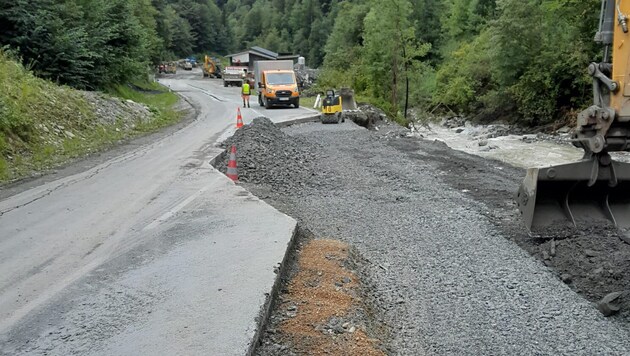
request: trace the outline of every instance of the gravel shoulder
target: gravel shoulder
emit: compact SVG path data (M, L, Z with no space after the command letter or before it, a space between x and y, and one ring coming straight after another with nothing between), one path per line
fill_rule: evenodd
M367 289L366 302L374 307L376 322L389 328L389 338L383 342L389 354L519 354L523 355L544 354L581 355L630 353L626 340L630 337L626 313L607 319L586 299L559 278L562 268L537 258L537 251L547 248L543 242L527 240L511 198L523 175L523 170L451 150L443 144L406 137L407 131L393 126L382 126L378 132L369 131L347 122L341 125L304 124L280 130L266 127L257 133L255 128L236 135L229 144L238 144L240 177L248 189L280 210L294 217L317 237L334 237L346 242L356 251L360 261L357 272ZM259 133L269 135L270 129L275 138L261 144ZM218 160L217 168L225 167L225 162Z

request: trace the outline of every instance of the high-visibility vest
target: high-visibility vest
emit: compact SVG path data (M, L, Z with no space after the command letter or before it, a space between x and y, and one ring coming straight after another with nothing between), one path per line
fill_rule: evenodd
M242 85L242 94L245 95L250 95L250 85L248 83L244 82Z

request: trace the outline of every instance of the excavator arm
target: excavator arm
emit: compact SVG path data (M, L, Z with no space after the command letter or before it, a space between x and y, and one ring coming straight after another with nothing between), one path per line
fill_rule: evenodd
M517 194L516 199L526 226L533 232L557 231L567 227L587 228L594 225L609 224L622 228L630 228L630 164L614 161L608 152L630 151L630 35L627 22L630 11L630 0L602 0L599 29L594 40L604 46L603 62L589 64L588 73L593 79L593 105L579 113L573 144L584 149L584 157L580 162L541 168L530 168Z

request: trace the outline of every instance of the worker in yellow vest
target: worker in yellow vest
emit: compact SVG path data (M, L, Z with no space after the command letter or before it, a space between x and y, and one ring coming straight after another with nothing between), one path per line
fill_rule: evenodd
M250 107L249 103L249 99L251 94L251 89L250 85L248 81L244 80L242 84L242 91L243 107Z

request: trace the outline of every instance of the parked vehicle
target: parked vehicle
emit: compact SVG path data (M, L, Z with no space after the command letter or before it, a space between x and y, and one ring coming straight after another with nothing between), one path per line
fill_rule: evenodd
M277 61L258 61L254 63L254 68L256 88L258 93L258 100L260 105L270 109L273 105L292 105L298 108L299 104L300 94L295 73L293 69L293 61L289 60L279 60Z
M247 71L247 67L237 66L227 66L223 71L223 83L224 87L233 86L241 86L246 77Z
M195 57L189 57L185 59L187 60L186 61L191 63L192 67L195 68L197 67L197 61Z
M161 63L158 67L158 73L163 74L161 73L170 74L176 74L177 68L176 64L172 62L163 62L165 63Z

